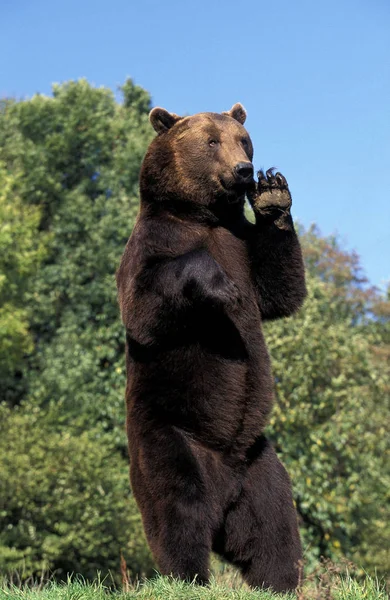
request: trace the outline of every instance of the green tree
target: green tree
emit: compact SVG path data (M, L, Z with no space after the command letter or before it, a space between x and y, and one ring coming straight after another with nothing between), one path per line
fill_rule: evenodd
M80 573L93 580L99 570L103 577L109 573L115 582L120 583L120 557L122 552L132 576L153 574L153 564L144 540L139 514L129 490L127 461L120 457L108 439L91 431L77 435L58 427L62 417L59 408L49 411L27 404L11 409L3 404L0 409L0 571L4 573L18 570L24 578L50 572L62 580L69 573Z
M0 115L0 156L11 171L19 170L21 174L19 193L24 207L38 206L41 214L40 229L42 234L50 233L45 261L30 282L31 293L27 300L33 308L31 326L36 343L36 352L24 365L24 373L32 396L41 404L61 401L73 425L99 421L107 429L116 430L117 444L124 445L123 423L124 355L124 336L118 312L114 274L132 227L138 204L138 179L141 160L152 135L148 119L150 96L129 80L122 87L123 103L118 104L110 90L103 88L96 89L82 80L54 86L52 98L37 95L30 100L4 103Z
M43 244L43 236L38 236L38 228L40 221L40 211L38 207L23 205L18 194L18 185L20 181L20 175L8 173L5 165L0 162L0 393L1 397L11 401L21 391L17 383L19 372L22 367L24 356L33 351L33 340L29 328L31 316L26 301L29 280L35 273L44 256L45 248Z
M118 572L120 548L132 573L150 572L150 560L140 528L140 518L129 490L124 424L124 333L120 322L114 274L133 225L138 203L138 177L142 157L153 134L148 121L150 95L129 80L122 88L123 103L117 103L111 90L94 88L83 80L53 87L53 97L38 96L19 102L4 100L0 106L0 177L11 179L2 192L0 207L13 237L0 236L0 243L10 251L3 261L8 286L16 272L20 286L12 297L13 305L6 315L9 330L11 314L14 319L15 357L24 394L17 399L22 404L10 411L3 405L1 414L0 507L0 568L24 568L24 574L38 574L42 568L55 569L60 577L71 571L95 578L97 570ZM8 355L9 332L1 340L0 354Z
M385 571L389 556L383 541L390 533L389 491L390 487L389 451L384 424L390 420L388 362L382 359L383 341L372 318L373 307L379 299L375 291L364 287L357 257L341 251L334 239L323 239L313 230L303 236L307 265L308 297L302 310L295 317L268 324L265 330L273 365L277 403L270 424L270 433L292 477L296 502L301 521L306 555L310 563L321 555L336 559L343 555L355 560L367 568Z

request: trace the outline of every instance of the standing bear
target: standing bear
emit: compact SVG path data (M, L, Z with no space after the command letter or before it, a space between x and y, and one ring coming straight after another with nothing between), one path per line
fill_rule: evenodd
M140 177L141 209L116 275L122 319L126 329L127 399L127 425L132 489L141 512L148 542L161 572L201 583L208 582L210 553L214 551L239 568L248 585L283 591L296 588L301 548L289 477L263 432L273 403L273 383L270 361L262 331L262 321L291 315L301 306L306 294L301 250L290 213L291 198L285 178L279 173L259 171L257 183L254 179L252 142L244 126L246 111L237 103L228 113L202 113L182 118L161 108L153 108L149 118L157 134L143 160ZM246 195L254 209L254 225L243 216Z

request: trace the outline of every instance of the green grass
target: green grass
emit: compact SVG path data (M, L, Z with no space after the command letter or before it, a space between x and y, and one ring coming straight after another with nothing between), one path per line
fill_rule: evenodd
M49 582L30 586L20 586L10 583L3 583L0 587L0 600L176 600L294 600L364 600L388 600L388 595L378 581L368 576L361 582L356 581L346 574L328 579L307 582L303 588L297 595L278 595L265 590L249 590L245 585L235 589L214 580L209 587L201 587L166 578L160 577L139 584L126 592L110 590L103 582L87 583L77 578L64 583Z

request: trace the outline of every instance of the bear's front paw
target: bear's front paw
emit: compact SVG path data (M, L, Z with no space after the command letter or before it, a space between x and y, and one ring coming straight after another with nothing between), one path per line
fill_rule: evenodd
M289 214L292 201L287 182L284 176L278 172L274 175L272 169L269 169L264 176L264 171L258 171L258 182L255 188L249 195L249 200L255 212L267 215L278 213Z

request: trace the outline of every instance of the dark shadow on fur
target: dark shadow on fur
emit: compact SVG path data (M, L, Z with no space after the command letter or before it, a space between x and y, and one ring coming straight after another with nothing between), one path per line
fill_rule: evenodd
M228 316L216 309L204 309L198 314L194 314L191 323L183 323L183 327L169 336L156 337L156 341L149 346L139 343L127 333L126 338L128 346L129 355L135 362L148 364L158 359L167 352L198 345L199 349L223 359L235 361L244 361L249 357L245 345L237 328Z
M246 451L246 456L247 466L251 466L253 462L259 458L267 447L269 443L265 436L261 434L255 441Z

